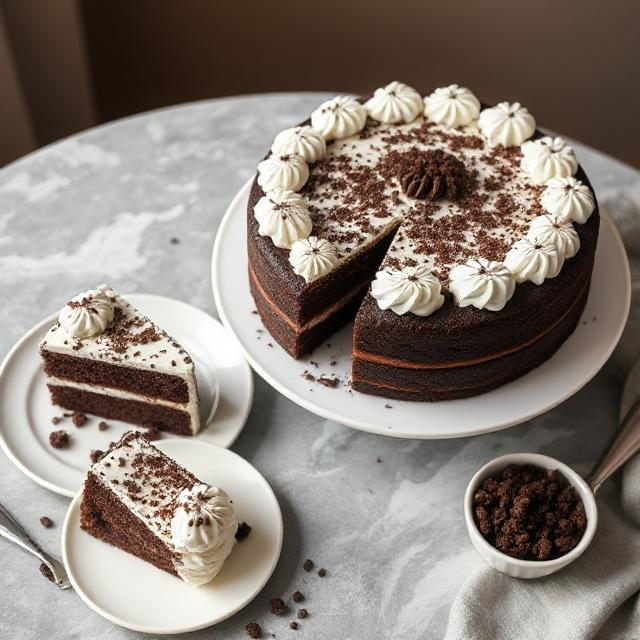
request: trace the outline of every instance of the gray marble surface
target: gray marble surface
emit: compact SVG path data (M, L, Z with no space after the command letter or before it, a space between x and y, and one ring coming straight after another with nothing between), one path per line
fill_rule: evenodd
M257 378L255 403L247 425L233 449L253 463L268 478L280 501L286 525L283 552L275 573L265 589L246 609L213 628L190 635L194 638L244 638L244 625L253 619L280 638L437 638L443 635L450 604L462 581L479 562L465 534L461 503L467 480L480 465L498 454L522 450L548 453L584 471L596 458L614 430L622 381L639 352L637 337L639 310L634 301L630 323L619 348L604 369L588 386L558 408L526 424L496 434L454 441L401 441L357 432L314 416L290 402ZM106 279L120 290L156 293L181 298L215 315L209 272L213 239L228 202L250 175L276 132L306 117L323 96L316 94L289 94L222 99L154 112L98 128L37 152L0 171L0 353L2 357L28 328L63 304L73 294ZM0 637L17 639L130 638L139 635L112 625L87 608L73 592L60 592L40 577L34 559L0 541ZM625 238L634 271L634 291L637 295L640 252L640 173L579 144L578 155ZM59 553L61 525L69 501L34 484L0 453L0 498L49 550ZM310 616L296 633L266 610L268 598L290 595L296 588L305 593ZM328 569L324 580L300 570L307 556ZM45 531L37 521L45 513L55 521L57 527Z

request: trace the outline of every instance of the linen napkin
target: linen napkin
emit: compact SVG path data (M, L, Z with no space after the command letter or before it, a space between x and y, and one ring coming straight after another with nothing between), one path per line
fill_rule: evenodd
M598 527L592 543L582 556L560 572L537 580L522 580L511 578L487 566L478 569L468 578L455 599L451 608L445 640L627 640L640 639L640 528L640 459L636 457L627 467L622 483L622 504L620 504L620 489L611 479L598 494Z

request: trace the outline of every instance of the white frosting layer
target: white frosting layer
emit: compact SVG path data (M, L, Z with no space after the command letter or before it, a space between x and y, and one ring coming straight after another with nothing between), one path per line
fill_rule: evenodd
M341 139L349 137L362 130L366 123L367 113L363 105L353 98L348 96L338 96L325 102L311 114L312 127L321 133L326 140Z
M307 181L309 174L308 166L304 159L299 155L294 154L282 155L277 155L273 154L258 164L258 184L262 187L265 192L272 191L276 189L282 189L294 191L299 191Z
M528 110L517 103L501 102L494 107L488 108L481 112L478 125L483 134L492 142L505 146L521 145L527 139L532 136L535 130L535 120Z
M67 333L75 338L81 339L93 337L104 332L112 321L114 316L114 305L109 296L103 289L107 285L102 285L96 289L91 290L74 297L61 311L57 320Z
M376 89L373 96L364 105L372 119L386 123L409 123L416 119L423 109L423 100L419 93L411 87L398 81L394 81L384 87Z
M338 255L334 246L326 240L313 236L311 236L306 239L299 240L293 243L289 257L289 261L293 267L296 274L302 276L308 284L326 274L334 268L338 260Z
M269 236L277 247L290 249L296 241L307 238L312 231L312 223L306 200L303 196L290 190L277 189L268 193L257 202L254 208L254 215L259 224L259 235Z
M525 142L521 148L523 156L522 161L522 168L536 181L541 184L553 178L573 176L577 170L578 164L573 148L560 137L553 138L546 136L540 139Z
M326 142L322 134L314 129L310 126L299 126L287 129L277 134L272 145L271 150L274 155L278 156L295 154L300 156L308 163L313 163L324 157L326 153Z
M110 299L114 307L114 319L108 328L102 333L89 338L79 339L68 333L60 323L53 324L39 345L41 350L64 354L78 358L101 361L115 365L176 376L184 379L188 390L188 402L177 404L191 415L191 432L196 434L200 427L198 408L198 397L193 360L180 344L107 285L97 287ZM92 386L111 396L119 396L115 389ZM74 386L69 381L63 381L66 386Z
M543 244L551 244L557 249L558 253L566 259L570 258L576 255L580 247L580 240L578 235L571 222L562 223L554 216L549 214L536 217L530 222L528 236L529 238Z
M543 243L540 238L527 236L514 244L505 257L505 264L514 275L518 282L530 281L538 285L542 284L545 279L557 276L561 269L564 262L564 256L553 243Z
M575 222L579 224L585 224L595 209L595 199L593 193L585 184L571 176L550 179L541 197L541 204L546 211L555 215L559 222Z
M472 306L478 309L485 309L491 311L501 311L513 295L515 288L515 281L513 275L503 263L481 259L469 259L465 264L456 266L450 271L450 278L449 287L454 297L456 304L461 307Z
M183 490L178 499L177 504L171 523L171 536L173 544L180 557L176 562L176 571L185 582L198 586L208 583L217 575L234 546L237 523L235 512L227 494L221 489L204 484L197 484L191 488Z
M377 301L379 307L384 310L390 309L400 316L410 312L418 316L429 316L443 305L444 301L441 284L438 279L433 276L427 265L421 265L416 267L405 267L402 271L389 266L376 273L375 279L371 285L371 294Z
M470 90L453 83L447 87L438 88L430 95L424 99L424 114L429 120L452 127L458 127L468 125L477 119L480 113L480 102Z

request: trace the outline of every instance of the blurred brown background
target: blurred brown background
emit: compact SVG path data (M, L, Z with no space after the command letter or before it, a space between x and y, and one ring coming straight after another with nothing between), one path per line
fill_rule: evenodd
M443 3L420 0L33 0L0 0L0 163L7 162L39 146L92 125L156 107L217 96L268 91L313 90L364 92L397 78L427 93L435 87L456 82L469 86L483 101L519 100L531 110L539 123L578 139L639 167L640 60L639 47L640 3L636 0L536 0L452 0Z

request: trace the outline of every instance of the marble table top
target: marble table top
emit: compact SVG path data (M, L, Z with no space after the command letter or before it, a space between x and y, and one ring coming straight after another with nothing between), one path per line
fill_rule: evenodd
M335 638L439 638L446 627L449 606L461 583L480 562L468 541L462 515L462 494L472 473L489 458L512 451L539 451L562 459L583 472L594 462L615 428L622 381L640 349L636 340L640 311L634 300L629 326L613 358L588 386L558 408L523 425L486 436L446 441L397 440L358 432L320 418L293 404L256 377L255 403L245 429L232 448L256 466L270 482L282 506L285 528L283 552L275 573L263 592L244 610L213 628L192 634L190 638L245 638L244 625L252 620L277 637ZM282 94L219 99L154 112L100 127L41 150L0 171L0 280L4 302L0 307L0 357L32 325L61 306L70 295L106 280L122 291L148 292L180 298L215 315L209 272L213 239L229 201L251 174L277 132L305 118L325 96L320 94ZM40 577L35 559L0 540L0 635L14 639L132 638L138 635L112 625L87 608L73 592L60 592ZM578 156L625 239L632 264L635 292L640 285L640 172L577 143ZM0 500L30 529L45 548L59 555L61 526L69 500L36 485L0 454ZM297 588L305 594L309 616L294 633L287 621L267 612L270 597L289 597ZM324 580L300 570L307 557L328 570ZM46 513L57 525L44 530L37 519Z

